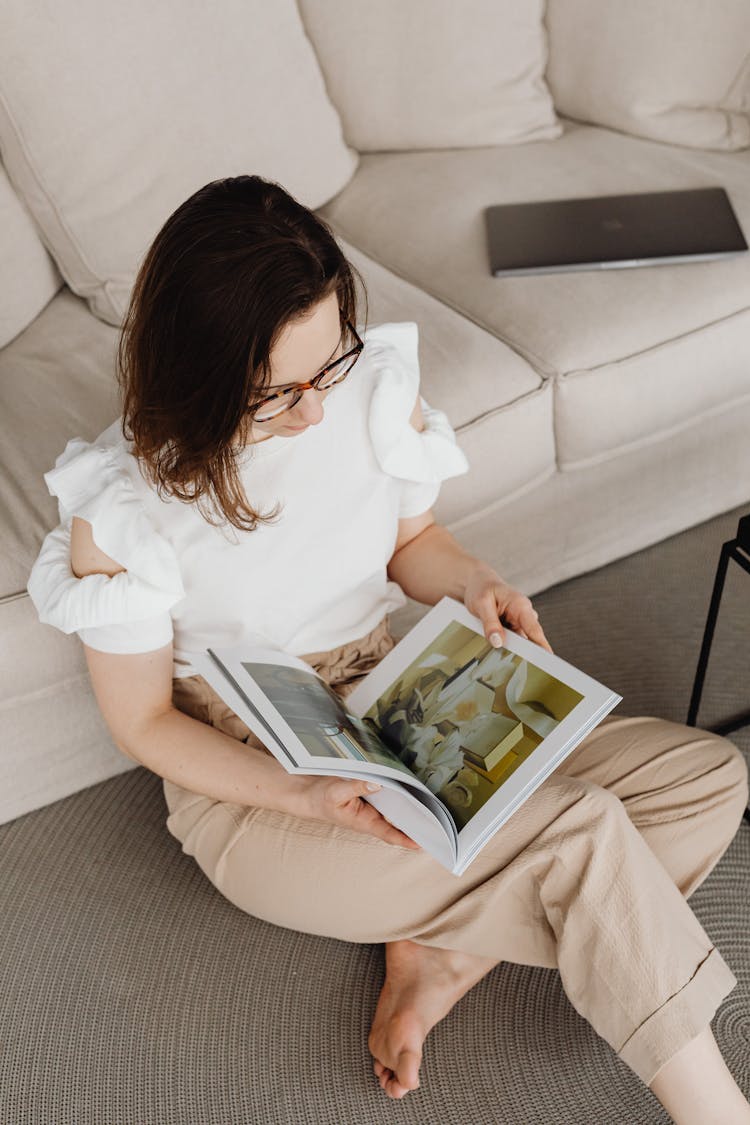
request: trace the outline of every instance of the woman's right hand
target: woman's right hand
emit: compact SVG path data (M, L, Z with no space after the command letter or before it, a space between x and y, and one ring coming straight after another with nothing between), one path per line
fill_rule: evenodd
M335 777L312 777L306 776L302 804L298 807L301 815L314 819L326 821L355 831L376 836L387 843L420 851L420 846L408 836L395 827L377 810L363 798L373 792L380 790L381 786L371 782Z

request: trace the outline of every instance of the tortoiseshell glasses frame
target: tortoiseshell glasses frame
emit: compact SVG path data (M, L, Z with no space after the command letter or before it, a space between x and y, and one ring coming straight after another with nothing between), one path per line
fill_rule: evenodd
M299 401L304 391L309 389L324 390L340 383L348 376L358 359L364 347L364 343L351 323L347 318L343 324L356 342L352 348L326 366L309 381L292 385L264 398L248 407L246 413L254 420L258 422L268 421L294 407Z

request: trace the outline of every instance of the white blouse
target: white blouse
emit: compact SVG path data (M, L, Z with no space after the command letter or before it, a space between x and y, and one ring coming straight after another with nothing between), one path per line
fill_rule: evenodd
M262 514L281 504L277 520L243 533L225 521L219 528L208 523L194 504L160 498L123 437L119 418L91 444L74 437L44 479L51 494L58 497L60 524L46 536L28 581L28 591L41 621L78 636L91 648L112 653L145 653L173 642L174 677L195 675L189 655L213 647L259 643L276 645L295 655L330 650L363 636L407 599L385 572L396 542L399 519L418 515L434 505L442 480L466 472L469 466L445 414L421 400L426 427L420 434L408 422L419 391L418 334L415 323L391 323L370 328L362 335L366 346L350 377L326 395L323 420L294 437L275 436L244 448L239 469L249 504ZM126 570L111 577L98 574L77 578L70 567L70 534L73 515L91 522L95 544Z

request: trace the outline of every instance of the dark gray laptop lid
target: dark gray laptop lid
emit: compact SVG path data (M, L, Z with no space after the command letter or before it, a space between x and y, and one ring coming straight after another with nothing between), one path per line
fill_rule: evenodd
M485 211L491 271L496 276L519 273L540 273L580 269L610 268L722 257L747 251L748 246L724 188L710 188L489 206Z

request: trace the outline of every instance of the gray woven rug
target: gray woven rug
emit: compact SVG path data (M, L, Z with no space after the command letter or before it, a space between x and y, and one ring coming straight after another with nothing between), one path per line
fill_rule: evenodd
M368 1125L377 1123L481 1125L614 1125L669 1122L658 1102L569 1004L556 971L502 964L469 993L427 1040L421 1088L397 1103L385 1098L374 1078L365 1040L383 976L383 947L354 945L287 931L251 918L223 900L166 830L160 781L140 767L0 828L0 1120L3 1125ZM538 595L534 600L553 649L623 694L622 714L650 713L684 722L719 548L736 533L735 511L645 551ZM738 1084L750 1095L750 824L743 822L729 850L689 903L740 981L715 1016L713 1031ZM750 577L732 566L698 723L709 725L747 707L750 652ZM746 752L750 751L750 727L730 736Z

